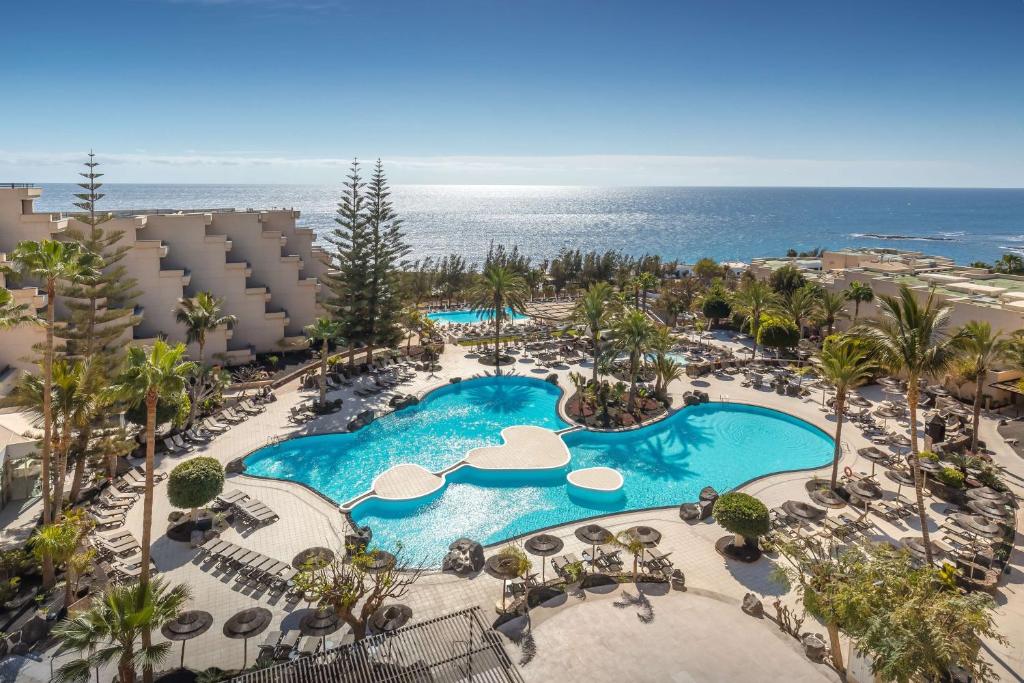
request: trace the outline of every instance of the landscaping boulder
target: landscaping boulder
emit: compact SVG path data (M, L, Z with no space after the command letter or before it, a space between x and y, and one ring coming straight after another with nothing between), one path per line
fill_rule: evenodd
M450 384L456 384L461 382L463 378L459 377L453 377L449 379ZM429 365L428 367L423 369L429 369Z
M352 432L366 426L375 420L375 412L372 410L368 410L360 413L348 424L348 431Z
M708 403L710 399L708 394L705 392L699 390L694 392L698 398L700 403Z
M684 396L684 404L687 406L697 405L701 402L699 397L691 392L687 392Z
M559 382L558 381L558 375L555 373L550 373L544 380L549 383L557 386Z
M391 406L398 410L418 404L419 400L416 396L409 394L411 395L399 396L393 397L390 402Z
M762 618L764 613L763 602L753 593L748 592L744 597L742 603L741 608L744 613L757 618Z
M719 495L715 488L710 486L706 486L700 491L699 497L700 501L705 502L709 502L713 503L718 499Z
M364 549L369 546L372 539L372 531L369 526L363 526L355 528L354 532L350 534L346 534L345 539L346 553L351 555L354 549Z
M712 516L714 505L714 501L701 501L697 503L699 510L698 520L704 520L709 518Z
M449 551L445 556L442 563L442 570L455 572L460 575L466 575L480 571L484 565L484 554L482 546L478 543L466 538L461 538L449 545Z
M236 458L228 463L225 467L225 474L240 474L245 471L244 458Z

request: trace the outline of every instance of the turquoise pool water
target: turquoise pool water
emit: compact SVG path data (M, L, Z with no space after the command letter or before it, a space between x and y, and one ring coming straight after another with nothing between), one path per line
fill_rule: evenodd
M455 311L441 311L428 313L427 317L438 322L443 324L458 323L477 323L491 319L484 314L469 310L457 310ZM509 309L507 313L510 319L514 321L529 319L529 316L513 312Z
M832 458L833 440L810 424L779 412L742 404L710 403L683 409L662 422L638 430L617 433L571 432L563 437L573 457L569 469L603 466L615 468L624 476L624 489L617 495L598 497L575 490L565 482L566 471L543 474L501 473L501 477L463 468L450 475L447 486L428 500L397 503L371 500L357 506L351 514L356 522L371 526L376 544L390 548L401 542L409 559L437 566L450 541L463 535L488 544L545 527L612 512L678 504L696 499L701 488L710 485L723 492L754 478L779 471L825 466Z
M430 392L420 404L385 416L357 432L329 434L290 439L262 449L247 457L245 462L248 473L300 482L316 489L341 504L370 489L375 477L398 463L417 463L431 471L439 471L461 460L467 451L475 447L501 443L500 431L506 427L524 424L558 430L569 426L557 416L556 407L561 391L549 383L530 378L509 376L472 379Z
M546 527L613 512L677 504L694 499L706 484L724 492L754 478L774 472L823 466L832 460L832 441L828 435L807 423L777 411L740 404L712 403L689 407L654 425L628 432L610 433L575 431L562 436L573 457L567 468L551 472L487 472L463 467L448 475L446 486L431 496L413 501L388 502L370 498L352 510L353 521L372 527L375 545L393 550L401 542L408 560L431 566L438 565L449 543L462 535L488 544ZM413 462L437 472L462 459L472 447L501 443L500 431L507 426L526 424L557 430L567 426L555 413L561 390L543 381L525 377L490 377L470 380L433 391L418 406L388 415L355 433L302 437L261 449L245 459L248 473L302 482L343 503L370 488L375 477L398 463ZM620 493L599 496L570 487L564 477L570 469L610 466L624 475L624 487Z

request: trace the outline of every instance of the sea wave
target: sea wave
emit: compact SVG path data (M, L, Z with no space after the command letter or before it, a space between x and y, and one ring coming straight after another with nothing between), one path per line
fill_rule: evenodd
M951 242L958 241L956 237L953 233L941 233L938 235L909 235L876 233L850 233L850 237L862 239L872 239L892 241L918 241L941 242ZM957 233L961 237L964 233Z

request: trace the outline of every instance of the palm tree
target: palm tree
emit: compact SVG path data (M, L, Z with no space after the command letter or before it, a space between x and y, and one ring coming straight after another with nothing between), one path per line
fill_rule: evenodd
M38 324L42 323L38 316L31 312L27 304L16 304L12 293L7 288L0 288L0 330L4 330L26 324Z
M784 296L779 306L780 310L793 321L802 339L804 322L813 316L819 307L819 289L812 285L805 285Z
M859 281L853 281L844 292L845 299L854 302L855 307L853 320L856 324L859 314L859 308L862 303L867 303L874 300L874 293L870 285Z
M598 282L591 285L577 302L574 313L577 323L585 326L590 337L594 362L592 373L592 381L596 384L598 380L598 359L600 352L602 333L611 323L612 318L619 309L618 304L614 298L614 290L608 282Z
M312 340L322 342L320 357L319 390L319 404L323 406L326 399L326 382L327 364L329 352L329 344L331 340L335 339L339 336L341 329L340 322L324 317L317 317L313 324L304 327L305 334Z
M677 361L662 354L658 354L652 363L656 378L655 394L659 400L667 401L668 387L672 381L678 380L685 376L685 371L683 366Z
M170 650L171 642L154 645L145 645L146 634L175 619L191 596L191 589L184 583L169 589L161 578L149 583L110 585L100 600L95 601L88 610L55 626L53 632L62 642L62 649L86 655L60 667L54 679L58 683L88 683L91 671L113 664L117 666L118 680L122 683L134 683L138 663L149 671L163 662ZM140 648L137 643L141 638L144 642Z
M179 343L172 347L162 340L157 340L149 353L138 347L129 347L125 367L112 386L105 393L105 397L125 403L132 407L146 405L146 457L141 560L140 585L145 587L149 582L154 489L153 491L156 417L158 402L162 400L172 404L178 404L185 398L189 377L197 371L197 363L182 360L186 353L186 345ZM147 649L151 646L149 630L144 630L142 634L143 647ZM151 680L153 670L147 665L144 669L145 681Z
M741 289L736 292L734 302L735 307L746 317L744 323L750 331L753 340L752 359L756 356L758 341L757 341L763 314L777 304L778 297L767 283L757 280L748 280Z
M630 553L633 557L633 565L632 572L634 584L637 579L639 559L643 554L646 547L639 539L626 531L622 531L617 534L613 540L616 545Z
M222 299L216 297L208 292L202 291L192 298L181 299L175 313L176 322L186 327L186 343L195 343L199 346L198 363L204 363L204 350L208 333L222 326L231 326L237 322L237 316L222 313Z
M918 458L919 450L917 426L917 412L920 387L918 382L925 376L943 373L955 359L959 340L945 333L952 307L941 303L936 299L934 290L930 291L925 306L921 305L907 285L901 285L898 296L880 296L879 318L867 321L857 328L857 333L867 341L871 352L879 364L894 373L905 373L908 382L907 400L910 414L911 466L913 470L918 511L927 563L931 565L932 555L922 490L922 481Z
M649 349L655 334L654 325L644 312L636 309L630 309L617 320L612 330L612 347L614 351L627 353L629 357L629 368L630 380L628 404L628 409L631 413L635 409L636 389L636 382L642 359Z
M423 312L414 306L407 306L402 312L400 317L403 327L405 327L407 336L407 346L406 355L408 356L411 349L411 342L414 336L422 327L424 319L427 319Z
M978 434L984 381L989 369L1007 355L1008 343L999 333L994 333L989 322L972 321L965 324L956 335L962 356L961 361L965 377L972 379L976 382L973 409L971 452L977 453Z
M52 395L54 348L54 333L57 290L57 282L74 283L84 278L95 276L102 265L101 259L83 249L78 242L61 242L47 239L39 241L22 241L17 244L11 257L23 274L42 280L47 296L47 304L42 364L43 378L42 398L43 428L44 435L41 450L41 471L43 511L43 522L48 525L53 519L53 502L51 494L51 452L53 435L52 412Z
M640 295L640 308L647 311L647 301L648 291L654 289L659 285L660 281L654 274L645 271L637 275L636 282Z
M826 336L830 336L833 332L834 326L837 320L847 315L843 311L846 301L844 295L838 292L834 292L827 290L820 290L815 313L818 320L826 326Z
M512 315L520 314L524 311L528 294L528 287L524 279L514 272L500 265L491 265L484 270L478 283L469 292L470 309L494 321L495 331L495 371L500 375L500 334L502 322Z
M34 556L41 562L48 560L55 567L65 564L75 554L82 537L82 513L74 513L67 516L60 521L40 527L30 539L30 545ZM72 582L70 572L65 578L64 602L65 608L71 604ZM43 583L47 587L52 587L53 583L47 584Z
M842 451L841 436L848 392L867 381L871 375L874 365L871 359L865 355L863 345L857 343L856 339L844 337L834 343L825 345L819 355L818 362L822 377L833 386L836 392L834 407L836 418L836 429L834 439L834 451L831 484L833 491L837 488L838 467Z

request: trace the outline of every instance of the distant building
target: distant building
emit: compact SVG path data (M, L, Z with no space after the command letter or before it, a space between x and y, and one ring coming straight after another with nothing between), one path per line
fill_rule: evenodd
M204 360L236 365L252 361L257 354L278 352L307 343L302 329L318 316L318 278L328 269L324 253L315 244L312 229L296 225L300 212L290 209L256 210L200 209L179 211L145 210L115 212L115 218L103 225L106 230L123 232L120 244L131 247L122 263L130 277L137 281L136 310L130 311L140 318L129 341L145 344L162 335L172 342L185 341L185 328L175 321L175 310L181 300L205 290L222 299L223 313L238 316L233 329L221 328L207 338ZM43 191L29 184L0 184L0 256L4 262L20 240L60 239L78 223L72 214L36 213L32 203ZM5 391L15 371L33 368L33 345L43 339L41 328L25 326L0 332L0 392ZM40 310L46 306L46 297L33 286L16 285L12 291L17 300ZM198 351L194 344L190 351L194 358Z

